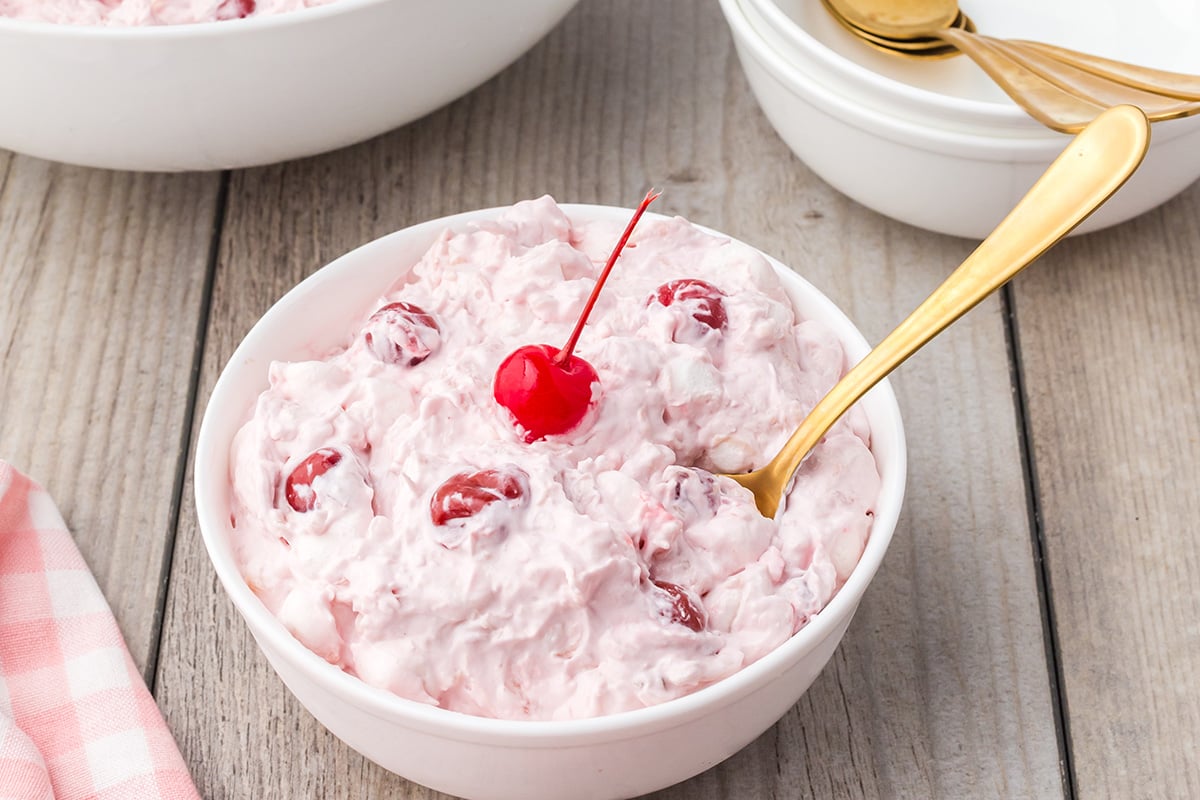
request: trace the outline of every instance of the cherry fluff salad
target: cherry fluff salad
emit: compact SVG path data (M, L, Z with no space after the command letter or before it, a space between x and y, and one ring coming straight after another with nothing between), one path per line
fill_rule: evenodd
M116 27L189 24L230 20L273 15L325 4L335 0L0 0L0 16L30 21L72 25L111 26Z
M684 695L731 675L783 643L822 609L854 569L868 538L880 482L865 415L856 407L835 425L801 467L777 520L761 517L749 492L719 473L744 472L767 461L848 366L838 338L817 321L798 319L775 271L756 250L699 229L683 219L645 218L622 250L573 351L589 367L578 418L559 433L522 423L503 399L509 379L500 368L519 348L567 342L622 230L621 223L570 218L551 198L516 203L493 221L441 235L415 266L396 264L397 284L362 313L359 334L319 360L271 363L268 385L232 444L232 541L244 578L272 613L306 648L352 675L402 697L468 714L507 719L550 720L584 718L644 707Z

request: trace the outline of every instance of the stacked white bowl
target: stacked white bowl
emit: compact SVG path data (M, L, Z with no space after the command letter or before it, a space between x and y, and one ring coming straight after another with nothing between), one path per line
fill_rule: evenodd
M887 216L932 231L981 239L995 227L1071 139L1044 127L1027 115L966 56L920 62L875 51L840 26L817 0L720 0L748 81L766 116L787 144L816 174L856 201ZM1002 38L1032 39L1143 65L1187 73L1200 73L1200 50L1189 44L1200 34L1200 3L1123 4L1110 0L1007 0L1002 3L966 3L964 9L982 33ZM1076 230L1083 233L1125 221L1168 200L1200 177L1200 117L1154 123L1152 148L1140 170L1113 199Z

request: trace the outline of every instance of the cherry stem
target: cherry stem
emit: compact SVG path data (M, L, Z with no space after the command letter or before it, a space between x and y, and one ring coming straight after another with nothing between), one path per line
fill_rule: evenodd
M588 318L615 263L647 207L662 194L651 189L635 211L623 234L614 248L590 295L578 320L567 342L554 359L553 363L560 367L565 367L572 354Z

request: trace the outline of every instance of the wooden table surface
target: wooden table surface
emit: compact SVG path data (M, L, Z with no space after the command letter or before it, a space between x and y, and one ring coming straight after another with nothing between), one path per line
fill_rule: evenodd
M631 206L651 184L667 191L658 206L758 245L821 286L876 341L968 254L975 242L928 233L881 217L838 194L796 159L774 133L749 92L715 2L587 0L523 59L468 96L402 129L340 152L276 166L222 173L154 175L86 170L0 152L0 455L50 489L104 591L205 798L428 798L438 796L370 764L324 731L281 686L220 588L200 541L192 498L190 448L212 384L239 339L284 291L334 257L381 234L436 216L550 193L560 200ZM1118 227L1068 240L908 363L894 379L905 419L911 458L906 508L890 550L838 653L810 691L775 727L726 763L654 797L705 800L724 798L1200 797L1200 410L1194 376L1200 372L1200 191L1198 183L1161 207Z

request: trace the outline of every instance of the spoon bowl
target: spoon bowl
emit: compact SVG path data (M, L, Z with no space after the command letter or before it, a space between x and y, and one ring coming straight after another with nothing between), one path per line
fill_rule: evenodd
M1122 104L1100 114L1067 147L997 227L931 295L832 388L803 421L775 457L767 465L749 473L728 476L752 492L759 511L766 517L775 518L795 471L828 430L864 394L920 348L1039 257L1109 199L1139 167L1150 144L1150 122L1139 108Z
M909 39L929 36L929 32L952 26L961 14L956 0L848 0L825 0L827 5L832 5L835 13L851 25L868 33L890 39Z
M873 48L888 53L899 53L911 58L924 59L938 59L956 56L962 53L957 47L936 36L916 36L901 39L882 36L857 26L830 4L830 0L821 1L830 14L841 26ZM959 12L947 30L954 29L975 33L976 28L973 22L964 14Z

